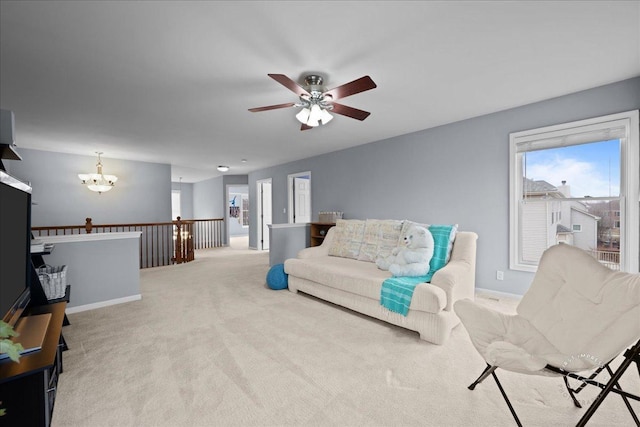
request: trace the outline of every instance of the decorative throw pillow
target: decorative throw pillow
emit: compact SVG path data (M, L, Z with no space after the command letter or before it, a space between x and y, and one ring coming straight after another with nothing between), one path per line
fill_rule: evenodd
M359 252L358 261L375 262L378 255L383 256L387 256L391 254L392 249L397 246L399 237L402 229L402 221L396 220L377 220L367 219L365 223L363 242Z
M357 259L359 254L363 239L365 223L365 220L345 220L339 219L336 223L333 241L329 249L329 255L348 258Z

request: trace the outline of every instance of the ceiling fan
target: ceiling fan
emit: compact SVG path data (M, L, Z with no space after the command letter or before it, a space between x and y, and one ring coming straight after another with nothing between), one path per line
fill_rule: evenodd
M365 76L340 86L327 90L323 85L323 78L315 73L304 76L304 87L282 74L267 74L273 79L300 97L298 102L280 104L254 108L250 108L249 111L256 112L293 107L303 107L296 117L301 123L301 131L307 130L330 121L332 117L329 111L362 121L368 117L371 113L334 102L336 100L378 87L369 76Z

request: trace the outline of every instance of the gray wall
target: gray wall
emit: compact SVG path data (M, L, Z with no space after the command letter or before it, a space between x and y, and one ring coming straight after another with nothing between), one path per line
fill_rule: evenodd
M193 219L225 218L225 224L229 224L228 211L228 205L226 188L229 186L242 185L248 185L248 175L225 175L198 182L193 184ZM228 244L228 239L229 231L227 226L223 236L224 244Z
M509 133L640 108L640 76L633 79L463 121L253 172L249 176L249 199L255 200L256 180L271 178L273 183L273 224L287 223L287 215L282 211L287 205L287 175L311 170L313 219L317 219L317 211L344 211L345 218L409 219L429 223L459 224L461 230L473 231L479 234L476 287L523 295L534 276L530 273L509 270ZM249 247L256 247L257 231L251 225ZM250 224L256 224L257 207L251 206ZM496 281L496 270L504 271L504 281Z
M228 186L241 185L248 185L248 175L225 175L198 182L193 184L193 207L194 218L198 219L221 218L226 218L227 213L227 193L226 189Z
M222 176L213 178L198 182L193 184L193 218L197 219L224 218L224 203L225 197Z
M307 224L289 224L282 226L274 225L269 225L269 266L283 263L286 259L295 257L299 251L310 246L310 226Z
M94 224L155 222L169 221L171 216L171 170L170 165L105 158L102 159L104 173L118 176L118 180L114 188L108 192L100 194L88 190L76 176L80 173L92 173L96 171L97 156L85 156L19 148L23 161L6 161L7 172L19 179L30 182L33 188L32 200L37 204L32 207L32 226L72 225L85 224L85 217L91 217Z
M171 182L171 165L113 159L102 157L104 173L119 176L114 188L108 192L100 194L88 190L76 176L80 173L92 173L96 171L97 157L18 148L22 161L4 160L4 164L9 174L32 185L33 195L32 222L32 226L80 225L85 223L85 218L90 217L95 224L166 222L176 219L171 217L171 189L181 189L181 215L186 219L227 218L226 186L247 185L248 175L226 175L192 184Z
M67 280L71 287L69 308L80 308L85 305L98 304L110 305L134 297L140 298L140 277L139 254L140 240L136 237L110 240L63 242L55 242L55 248L50 255L46 255L44 259L47 264L56 266L67 265Z

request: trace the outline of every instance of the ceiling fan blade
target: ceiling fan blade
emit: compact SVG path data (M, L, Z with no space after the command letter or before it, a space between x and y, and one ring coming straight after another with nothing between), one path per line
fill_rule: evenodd
M252 108L249 109L249 111L254 112L258 112L270 110L290 107L295 106L295 103L283 103L285 104L280 104L268 106Z
M302 131L312 129L314 128L303 123L301 126L300 130Z
M349 96L372 89L377 87L374 81L368 76L365 76L353 81L329 90L323 93L325 96L329 95L335 100Z
M366 119L370 114L370 112L365 111L333 102L332 101L333 108L331 112L342 115L362 121Z
M281 74L268 74L268 76L272 78L299 96L306 95L310 96L310 94L302 87L294 81L285 75Z

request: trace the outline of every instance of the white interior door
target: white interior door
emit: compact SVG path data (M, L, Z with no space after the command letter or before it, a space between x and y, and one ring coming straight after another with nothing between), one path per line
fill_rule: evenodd
M311 171L291 174L287 178L287 185L289 200L289 224L298 223L306 223L311 222Z
M269 230L268 225L272 223L272 185L270 180L268 181L264 181L260 183L261 189L261 202L259 215L260 219L260 228L261 232L260 234L261 242L258 242L258 246L263 250L269 250Z
M294 223L306 223L311 222L310 183L310 179L307 177L303 178L297 177L294 180L294 196L295 200L294 205L295 212L294 213Z

